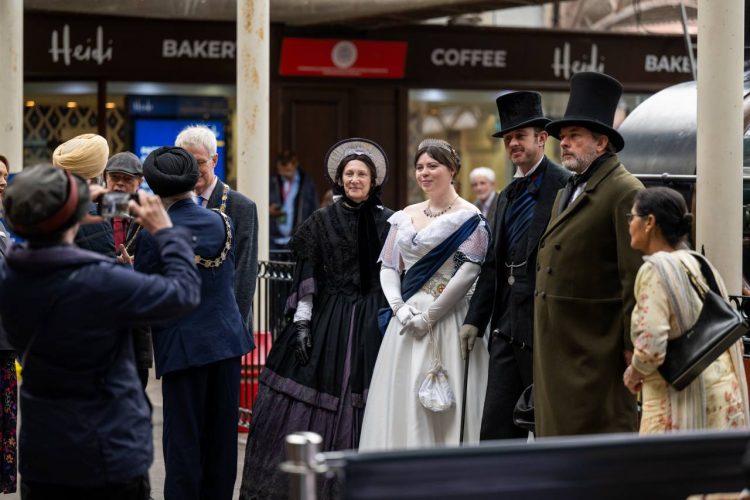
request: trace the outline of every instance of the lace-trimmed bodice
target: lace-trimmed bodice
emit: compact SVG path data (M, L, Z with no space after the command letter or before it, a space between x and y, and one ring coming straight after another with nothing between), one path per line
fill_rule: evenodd
M400 271L407 270L421 258L452 234L465 222L477 213L467 210L461 210L456 212L442 216L423 229L417 231L410 217L403 211L396 212L388 220L391 227L380 257L383 266L394 268ZM448 278L454 274L456 270L465 260L479 264L483 263L489 243L489 235L485 220L482 220L476 230L462 243L452 259L447 260L439 270L438 274Z
M314 276L318 286L329 294L344 293L354 296L359 293L360 284L359 265L357 245L358 221L357 209L348 208L343 203L339 202L332 206L315 212L296 230L291 242L291 246L297 258L308 262L314 269ZM386 208L373 208L377 229L380 239L371 244L380 246L388 228L386 218L392 212ZM379 283L378 269L373 265L371 283Z

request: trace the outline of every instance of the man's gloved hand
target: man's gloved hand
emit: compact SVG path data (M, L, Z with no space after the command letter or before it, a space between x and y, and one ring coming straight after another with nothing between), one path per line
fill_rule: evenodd
M424 313L420 313L413 315L401 330L400 334L408 333L416 337L421 337L425 335L429 330L429 326L427 318Z
M299 364L303 366L309 362L309 357L312 346L312 337L310 332L311 320L299 320L294 322L294 326L296 331L296 344L295 353Z
M461 349L462 359L466 360L468 353L473 349L475 341L479 333L479 329L475 326L470 324L466 324L461 327L461 329L459 333Z
M409 320L414 316L420 314L420 311L412 306L407 304L403 304L397 311L395 315L402 325L406 325Z

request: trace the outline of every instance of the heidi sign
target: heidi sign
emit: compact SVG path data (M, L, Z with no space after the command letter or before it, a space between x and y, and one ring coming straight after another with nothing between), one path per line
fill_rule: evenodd
M98 65L102 65L104 62L112 60L112 40L109 39L105 42L103 29L101 25L96 26L94 37L87 36L82 43L71 45L70 28L69 24L64 24L61 36L59 36L58 30L52 30L50 46L49 52L53 63L61 62L66 66L70 66L72 61L92 61Z
M83 15L71 16L41 13L26 13L25 17L24 42L24 70L26 76L48 78L108 79L125 81L200 82L233 82L235 78L235 31L233 23L207 22L179 22L160 20L89 16Z
M610 74L622 82L628 92L651 92L691 78L682 36L668 36L499 28L455 27L424 25L358 31L358 38L333 38L331 28L305 29L306 37L284 36L284 31L300 31L274 25L271 31L272 79L280 75L285 78L368 79L395 81L406 87L484 89L524 88L567 91L569 78L578 71L598 71ZM179 21L27 12L25 16L24 69L26 77L41 79L98 79L122 81L137 81L234 83L236 79L236 24L231 22Z

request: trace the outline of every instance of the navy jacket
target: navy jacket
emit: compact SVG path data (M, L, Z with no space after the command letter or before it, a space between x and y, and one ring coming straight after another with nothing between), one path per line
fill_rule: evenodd
M224 263L216 268L198 267L202 282L200 306L182 318L162 325L155 325L152 329L156 373L158 377L173 371L189 368L244 355L254 347L252 338L241 317L234 294L234 252L230 251ZM170 206L168 212L175 226L187 228L192 233L195 253L209 259L219 255L224 245L226 232L223 218L217 213L197 205L190 199L182 199ZM155 272L159 267L161 258L150 234L140 231L138 244L138 254L134 264L136 270L148 273Z
M200 278L194 264L189 235L183 230L173 228L160 231L154 238L163 263L160 275L143 275L106 257L67 244L38 249L15 246L10 249L0 271L0 313L10 341L24 364L20 401L23 418L19 440L20 472L25 480L59 484L92 485L125 481L146 474L153 459L152 431L149 408L136 372L129 329L134 325L169 320L184 314L199 304Z
M507 280L508 271L505 263L510 259L506 253L504 240L506 211L508 207L508 186L497 196L494 221L489 221L492 225L492 240L488 249L469 309L464 323L477 326L482 337L488 324L514 339L520 344L531 348L533 333L533 296L537 271L536 262L539 240L549 221L552 208L557 192L564 187L571 174L567 170L551 161L545 156L538 168L545 173L537 196L537 202L527 234L525 247L521 246L526 263L521 272L516 271L514 284L510 286Z

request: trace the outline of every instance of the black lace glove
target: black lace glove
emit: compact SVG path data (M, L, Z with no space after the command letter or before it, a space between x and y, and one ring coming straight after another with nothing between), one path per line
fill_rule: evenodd
M309 357L312 346L312 337L310 331L311 322L308 320L300 320L293 323L296 331L296 342L295 353L299 364L303 366L309 362Z

